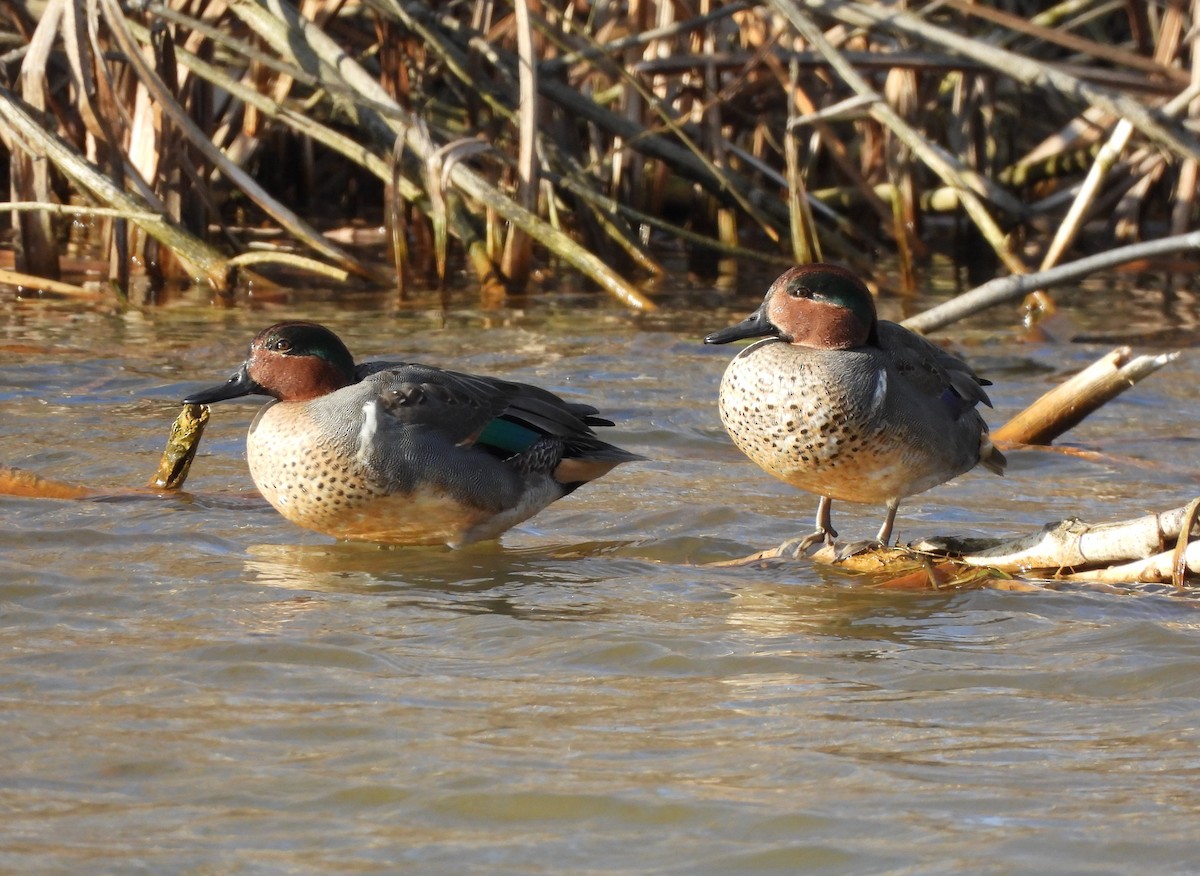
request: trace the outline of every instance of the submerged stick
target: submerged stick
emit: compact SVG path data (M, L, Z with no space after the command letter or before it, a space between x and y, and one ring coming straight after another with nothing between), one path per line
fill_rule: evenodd
M28 498L65 499L79 499L90 498L97 495L96 491L83 486L45 478L39 475L4 465L0 465L0 494Z
M209 416L209 407L201 405L185 405L173 424L157 472L145 488L115 488L102 490L48 478L5 465L0 465L0 495L47 499L88 499L100 496L153 496L152 491L175 491L183 487Z

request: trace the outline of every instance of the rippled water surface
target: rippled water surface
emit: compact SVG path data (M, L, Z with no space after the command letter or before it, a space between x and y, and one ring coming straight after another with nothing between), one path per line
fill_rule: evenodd
M0 497L0 871L31 873L595 873L1046 874L1195 872L1200 854L1200 620L1194 600L1161 594L979 592L913 595L869 591L839 572L801 563L771 570L706 568L808 530L816 499L775 483L732 449L718 422L713 398L731 348L703 348L697 337L744 314L748 297L719 308L715 294L651 319L544 304L520 311L346 309L297 301L217 314L203 305L121 315L5 300L0 340L0 462L65 480L114 487L112 498L89 502ZM225 379L257 329L287 315L328 321L362 357L390 354L531 381L597 405L620 424L608 438L648 457L580 490L494 543L458 551L340 544L285 523L254 494L242 448L256 401L217 406L184 497L123 496L150 477L182 395ZM1033 451L1013 453L1007 479L975 472L900 506L899 536L1020 533L1071 514L1107 521L1186 503L1197 491L1197 364L1191 352L1078 427L1069 442L1107 454L1097 462ZM1113 345L1022 340L1011 312L1001 310L945 333L994 382L995 424ZM877 528L882 509L837 504L834 517L844 537L866 537ZM1151 302L1105 304L1099 331L1159 318Z

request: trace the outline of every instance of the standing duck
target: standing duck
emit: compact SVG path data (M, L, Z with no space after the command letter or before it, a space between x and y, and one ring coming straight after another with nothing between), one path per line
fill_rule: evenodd
M188 396L184 403L205 404L252 394L274 398L254 418L247 437L247 460L259 492L290 522L337 538L394 544L445 544L454 547L494 537L620 464L643 458L598 439L591 427L614 425L590 405L567 402L547 390L526 384L444 370L427 365L391 362L356 363L344 343L329 329L313 322L291 321L265 328L252 341L248 358L225 384Z
M722 344L744 338L763 337L734 356L720 385L719 408L722 422L736 446L761 468L787 483L820 496L814 533L783 544L779 551L797 556L820 540L831 546L837 534L831 523L831 500L886 504L887 513L876 539L881 547L889 544L899 500L932 488L980 464L1001 475L1007 460L990 442L987 425L975 406L991 402L982 387L991 383L977 376L966 363L898 324L878 319L870 292L857 276L840 266L820 263L792 267L769 287L762 305L742 323L706 336L705 343Z

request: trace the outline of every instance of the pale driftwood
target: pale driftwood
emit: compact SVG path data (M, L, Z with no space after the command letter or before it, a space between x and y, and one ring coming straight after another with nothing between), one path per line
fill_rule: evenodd
M1010 572L1047 571L1055 572L1049 577L1060 577L1072 570L1082 570L1147 559L1160 553L1179 538L1183 525L1190 515L1190 505L1150 514L1130 520L1091 525L1074 517L1047 525L1038 532L1008 540L980 540L956 543L950 539L933 539L916 543L912 547L918 550L959 546L966 549L958 559L967 565L986 566ZM1200 571L1199 564L1192 571Z
M809 559L872 576L876 585L896 589L965 589L985 587L1013 590L1041 589L1066 581L1092 586L1121 584L1170 583L1181 589L1187 586L1189 576L1200 578L1200 541L1194 541L1200 498L1187 505L1129 520L1094 525L1072 518L1049 524L1035 533L1010 539L966 539L943 537L922 540L903 547L876 550L839 558L837 546L820 548ZM792 558L776 548L741 559L711 564L717 566L772 565Z
M1154 258L1183 251L1200 249L1200 230L1189 233L1121 247L1083 258L1043 271L994 279L949 301L904 320L901 324L913 331L925 333L941 328L996 305L1020 299L1031 292L1075 281L1091 274L1137 260Z
M1094 411L1157 370L1178 358L1180 352L1133 356L1130 347L1122 346L1110 352L1087 368L1057 385L992 433L993 441L1044 446L1073 427Z

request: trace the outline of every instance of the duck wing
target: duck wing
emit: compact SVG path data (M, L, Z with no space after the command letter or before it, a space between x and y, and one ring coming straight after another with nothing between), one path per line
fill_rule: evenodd
M880 320L877 327L880 347L902 378L914 388L930 397L940 397L956 410L956 415L980 403L991 407L991 402L983 387L992 383L978 376L966 362L923 337L895 323Z
M388 415L405 425L434 429L458 446L477 446L502 458L523 454L544 438L560 439L566 456L593 454L609 447L626 459L638 458L597 439L591 426L612 426L612 421L599 417L596 409L590 405L568 402L547 390L532 385L412 363L368 363L360 368L360 377L380 384L379 399Z

